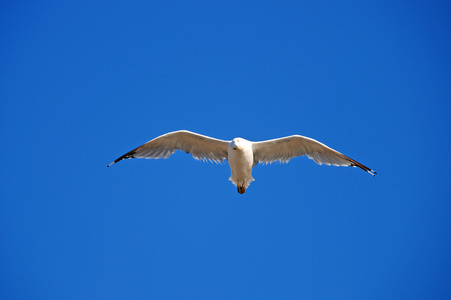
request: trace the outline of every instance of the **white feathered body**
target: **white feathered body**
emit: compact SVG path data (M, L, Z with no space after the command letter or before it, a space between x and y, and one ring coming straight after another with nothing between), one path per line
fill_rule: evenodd
M252 147L252 143L248 141L241 138L236 138L230 143L228 153L228 162L231 169L231 177L228 179L236 186L243 185L246 189L254 179L252 176L252 170L254 163L254 157ZM238 150L235 146L235 143L239 146Z

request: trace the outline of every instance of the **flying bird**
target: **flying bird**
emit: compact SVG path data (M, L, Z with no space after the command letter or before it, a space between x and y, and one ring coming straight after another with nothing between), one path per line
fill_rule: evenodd
M375 171L329 147L313 139L299 135L295 135L258 142L252 142L239 137L235 138L231 141L217 139L185 130L172 132L159 136L121 156L112 162L108 167L124 159L137 158L157 159L170 157L177 149L192 155L197 160L221 163L226 159L231 169L231 175L229 179L237 188L238 193L243 194L253 180L252 174L252 168L259 163L266 164L276 162L288 163L291 158L305 155L318 164L358 167L374 176L378 174Z

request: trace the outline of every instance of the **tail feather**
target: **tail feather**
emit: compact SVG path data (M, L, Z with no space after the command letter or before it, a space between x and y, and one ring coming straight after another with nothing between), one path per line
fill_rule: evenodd
M232 182L234 185L238 187L241 184L243 184L243 181L237 180L236 178L232 178L232 175L228 180ZM254 181L256 180L252 177L251 177L245 181L244 182L244 187L247 188L248 188L250 184Z

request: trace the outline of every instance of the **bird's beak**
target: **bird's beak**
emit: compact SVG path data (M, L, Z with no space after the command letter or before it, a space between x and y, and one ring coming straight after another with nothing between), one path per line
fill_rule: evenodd
M242 150L242 147L240 146L236 147L239 149L237 150Z

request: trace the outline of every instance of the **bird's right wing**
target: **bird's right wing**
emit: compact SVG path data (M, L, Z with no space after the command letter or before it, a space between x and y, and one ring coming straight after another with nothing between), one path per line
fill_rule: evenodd
M347 166L358 167L371 174L374 176L376 172L356 161L325 145L313 139L298 135L294 135L286 137L258 142L253 142L254 159L255 163L270 163L278 161L283 162L288 162L291 158L306 155L320 165L322 164L340 166Z
M176 150L180 150L190 154L196 159L205 161L206 160L219 163L228 157L228 148L229 142L213 138L188 131L184 130L164 134L138 147L123 155L110 164L109 166L123 159L136 158L151 158L156 159L163 158L165 159L172 155Z

